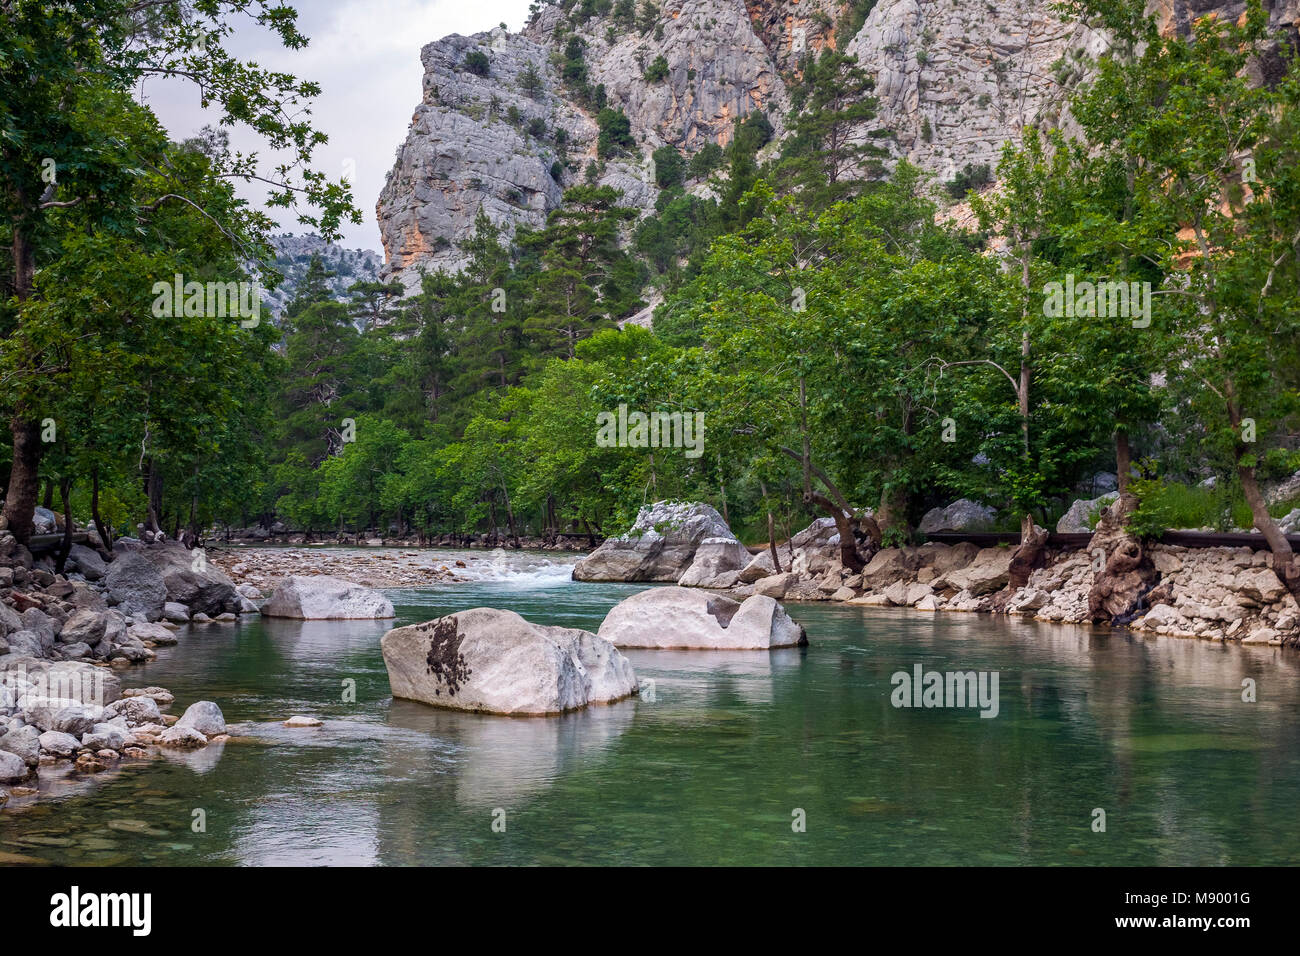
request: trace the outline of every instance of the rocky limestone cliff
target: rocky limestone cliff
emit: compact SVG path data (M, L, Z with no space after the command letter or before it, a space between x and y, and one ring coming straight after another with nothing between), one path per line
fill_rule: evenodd
M596 156L596 119L562 83L559 71L566 42L574 33L584 41L589 83L603 85L610 105L626 111L637 146L636 154L606 164L598 181L624 191L623 202L649 214L657 196L649 158L654 149L668 144L690 154L709 142L727 144L737 118L764 109L780 139L790 104L787 86L804 52L843 45L876 80L880 124L893 133L888 149L946 181L969 165L995 167L1002 147L1027 125L1070 125L1063 111L1067 90L1084 75L1086 57L1103 51L1106 39L1083 24L1062 23L1048 0L877 0L854 37L835 36L848 4L839 0L663 0L657 21L626 25L607 13L574 25L558 5L544 4L521 35L497 29L469 37L453 35L429 44L420 53L425 70L423 95L376 209L387 259L383 274L416 288L421 269L458 269L465 260L458 246L471 232L479 208L510 235L518 225L539 226ZM1239 17L1245 0L1156 0L1157 12L1167 29L1183 29L1203 14ZM1265 0L1276 28L1300 23L1300 0ZM476 49L488 55L488 76L467 69L465 56ZM647 79L647 67L660 55L667 61L667 76ZM530 65L540 80L524 90Z
M325 282L335 299L342 301L349 299L348 288L358 282L377 280L383 264L382 257L370 250L344 247L326 242L316 234L301 236L286 233L270 238L276 254L273 264L285 277L274 291L263 293L263 303L277 321L294 296L298 286L306 274L313 254L319 256L325 269L333 274Z

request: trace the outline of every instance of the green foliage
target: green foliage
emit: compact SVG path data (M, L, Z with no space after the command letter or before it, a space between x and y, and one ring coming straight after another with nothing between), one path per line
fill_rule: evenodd
M597 117L598 133L597 155L602 159L624 155L635 148L635 141L631 133L630 121L624 112L620 109L605 108L600 111Z
M524 69L520 72L518 82L520 89L533 98L544 88L543 80L534 63L530 60L526 64Z
M649 83L656 83L661 82L667 79L669 75L669 65L666 59L663 55L658 55L646 68L644 74L645 81Z
M810 207L818 209L859 193L864 182L879 175L886 151L875 142L876 99L871 95L875 83L854 57L826 48L819 57L807 61L801 82L792 91L792 107L788 122L791 133L782 143L781 158L775 170L775 179L788 191L798 191Z
M992 181L991 168L986 164L975 165L967 164L950 180L944 183L944 187L950 197L956 200L964 199L968 191L986 185Z
M682 184L685 165L680 153L673 146L665 146L656 149L651 156L654 163L656 185L661 189L667 189Z
M689 159L689 169L691 177L697 179L705 178L721 165L725 159L725 154L722 148L716 143L710 141L700 148Z
M467 71L477 76L487 77L491 74L490 60L484 51L476 49L468 52L464 60L464 66Z
M1150 478L1133 480L1130 488L1139 500L1139 507L1127 517L1126 527L1134 534L1149 538L1157 538L1167 530L1208 528L1225 532L1237 524L1244 510L1244 526L1249 526L1251 518L1238 489L1234 494L1220 485L1212 487L1196 486Z

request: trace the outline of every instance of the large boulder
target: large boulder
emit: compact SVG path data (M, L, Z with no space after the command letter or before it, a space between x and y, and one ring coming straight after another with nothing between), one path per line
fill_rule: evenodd
M727 588L736 583L740 573L751 561L750 552L734 537L705 538L697 548L691 565L677 582L681 587Z
M606 540L596 551L580 560L574 567L573 578L580 581L678 581L690 567L699 546L706 539L736 539L721 515L709 505L699 503L662 501L641 509L632 528L624 535Z
M212 563L201 559L198 552L189 550L180 542L168 540L151 544L139 552L161 573L166 590L165 601L186 606L192 614L203 613L214 616L227 612L238 612L242 603L234 582Z
M1100 517L1100 512L1118 498L1118 492L1110 492L1089 500L1075 500L1058 522L1056 528L1056 533L1086 533L1094 530L1089 520L1094 513Z
M32 770L19 756L5 751L0 751L0 784L11 785L21 783L32 775Z
M966 590L976 596L992 593L1006 586L1010 578L1010 571L1013 552L1007 548L990 547L981 549L968 565L945 575L947 584L960 590Z
M81 544L73 544L69 553L69 563L89 581L98 581L107 573L107 564L99 554L93 549Z
M804 628L792 621L778 601L763 595L752 595L742 602L696 590L678 587L663 587L641 592L619 603L607 615L597 634L618 647L637 648L730 649L766 649L807 644Z
M107 625L107 614L98 611L87 609L78 609L64 623L58 640L65 644L84 643L91 646L98 644L105 634Z
M770 548L765 548L751 559L738 575L738 583L745 584L750 584L777 573L775 565ZM787 562L788 552L782 545L778 550L779 556L783 562Z
M923 516L918 528L921 533L926 534L945 532L975 532L992 530L996 513L995 509L967 499L960 499L946 507L932 509Z
M842 567L841 554L841 538L833 517L823 517L814 520L808 527L792 536L788 544L781 547L782 551L794 550L794 558L788 569L801 578L821 576L830 570L837 570Z
M35 727L28 725L0 735L0 750L14 754L20 757L28 766L33 767L39 763L41 745L40 741L41 731Z
M168 594L162 573L139 549L118 554L108 567L104 578L109 594L123 613L151 621L159 620Z
M45 534L54 533L58 526L58 517L52 510L38 505L34 510L33 517L33 534Z
M630 662L607 641L587 631L534 624L511 611L477 607L428 622L390 630L382 639L381 647L394 697L460 710L523 716L556 714L598 703L608 703L630 696L637 691L637 681Z
M208 738L226 733L226 725L223 714L218 705L210 701L198 701L188 707L180 719L176 722L175 727L192 728Z
M291 576L281 581L261 610L263 616L311 620L380 619L396 616L391 602L378 591L330 576L316 575L312 576Z

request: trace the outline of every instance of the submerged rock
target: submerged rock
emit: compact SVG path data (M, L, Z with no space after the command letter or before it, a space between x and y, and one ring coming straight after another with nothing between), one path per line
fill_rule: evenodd
M294 728L310 728L322 726L322 721L313 717L299 715L295 715L282 722L284 726Z
M803 645L807 643L805 630L792 620L776 600L765 595L753 595L741 602L697 590L678 587L648 589L627 599L610 610L597 635L618 647L637 648L726 649L765 649Z
M311 620L371 619L390 618L396 616L391 602L378 591L329 576L292 576L282 581L261 609L263 616Z
M427 622L390 630L380 642L394 697L455 709L509 715L532 716L556 714L625 698L637 692L637 681L630 662L607 641L587 631L534 624L511 611L488 608L476 608Z

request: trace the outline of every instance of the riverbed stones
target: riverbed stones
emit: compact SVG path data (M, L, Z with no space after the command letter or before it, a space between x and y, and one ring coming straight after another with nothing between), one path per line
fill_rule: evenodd
M176 724L162 732L157 738L158 746L182 750L191 750L203 748L208 745L208 738L198 730L193 727Z
M125 748L129 736L121 728L109 723L99 723L94 726L91 731L84 734L81 739L81 747L96 751L106 750L119 751Z
M33 697L29 696L20 701L20 714L24 721L45 731L54 730L70 734L77 737L90 731L102 719L103 709L97 706L84 704L75 700L59 698Z
M81 744L76 736L58 731L48 731L39 735L39 744L41 751L60 757L71 757L80 750Z
M626 534L608 539L595 551L577 562L572 576L577 581L676 582L688 571L702 542L708 539L736 540L722 516L709 505L696 502L675 502L661 501L641 509L632 527Z
M808 642L803 628L792 620L777 601L765 595L752 595L742 602L692 589L665 586L641 592L619 603L607 615L598 632L599 636L620 648L742 649L768 649L802 645Z
M169 601L164 603L163 612L163 619L176 624L185 624L189 622L190 616L190 610L184 605L173 601Z
M124 697L105 708L105 717L111 719L119 716L125 718L128 727L134 728L155 723L161 723L162 716L157 704L152 698L141 696Z
M631 664L611 643L587 631L535 624L508 610L476 608L434 620L391 630L382 638L381 647L394 697L418 701L440 707L504 715L535 716L561 713L600 703L610 703L635 694L638 685Z
M281 581L265 604L260 608L263 616L310 620L375 619L395 617L392 603L378 591L329 576L291 576Z
M0 751L0 784L18 784L29 778L33 772L23 759L16 755L7 751Z

